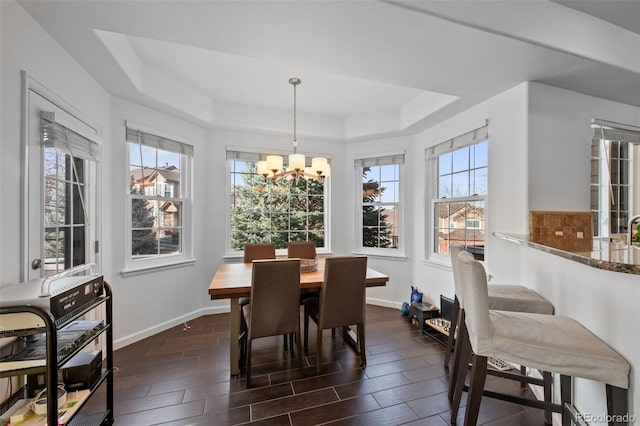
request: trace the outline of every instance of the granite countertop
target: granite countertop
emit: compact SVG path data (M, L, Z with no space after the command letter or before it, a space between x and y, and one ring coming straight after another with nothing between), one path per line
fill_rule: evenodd
M600 269L624 273L636 274L640 275L640 246L628 247L627 242L612 241L608 238L604 239L594 238L592 251L588 252L571 252L547 246L531 240L528 235L494 232L493 235L497 238L539 250Z

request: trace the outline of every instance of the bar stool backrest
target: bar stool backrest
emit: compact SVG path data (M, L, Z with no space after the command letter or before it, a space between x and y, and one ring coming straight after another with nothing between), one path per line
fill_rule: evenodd
M451 260L453 276L454 280L455 294L458 300L460 307L460 309L464 309L463 301L462 288L460 280L460 275L458 263L458 256L460 252L466 251L462 245L458 243L450 242L449 249Z
M463 251L458 254L458 265L463 298L464 301L465 319L472 348L474 352L479 355L485 355L491 352L492 344L493 327L489 315L489 302L486 273L482 264L474 259L472 255L467 251Z

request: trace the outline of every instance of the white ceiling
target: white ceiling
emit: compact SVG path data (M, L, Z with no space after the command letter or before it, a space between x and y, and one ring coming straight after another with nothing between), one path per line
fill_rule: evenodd
M249 128L260 131L291 132L293 91L287 80L292 76L303 79L298 89L298 134L305 136L350 141L418 131L524 81L537 81L600 97L640 106L640 0L476 1L234 1L18 0L19 4L109 92L207 127Z

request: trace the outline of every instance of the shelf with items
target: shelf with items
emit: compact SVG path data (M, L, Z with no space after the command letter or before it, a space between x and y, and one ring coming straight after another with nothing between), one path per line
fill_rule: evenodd
M99 387L106 383L106 411L101 414L101 420L95 424L113 424L113 364L112 295L110 286L104 282L100 282L101 293L92 300L56 319L50 311L42 307L30 305L5 306L0 308L0 338L16 337L19 348L16 352L0 359L0 377L31 377L44 376L44 388L48 391L57 388L61 369L93 342L98 342L101 336L105 336L100 353L100 370L91 387L84 392L68 392L69 397L84 396L60 405L67 408L59 411L58 398L46 398L46 412L39 414L24 407L25 412L32 414L29 421L22 420L16 423L19 416L9 424L28 425L52 424L56 425L83 422L81 413L77 413ZM95 320L83 319L89 312L97 312L104 306L103 319ZM32 400L34 396L28 395L26 383L16 394L22 392L25 401ZM16 404L6 412L0 414L0 418L4 418ZM44 411L44 400L40 408ZM103 355L106 365L103 369Z

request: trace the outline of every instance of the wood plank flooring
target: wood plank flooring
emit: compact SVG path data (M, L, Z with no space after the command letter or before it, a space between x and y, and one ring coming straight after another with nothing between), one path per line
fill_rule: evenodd
M189 322L187 327L176 327L116 351L113 356L116 368L114 400L115 424L138 426L148 425L195 426L251 424L260 425L313 425L320 424L343 425L448 425L450 419L447 372L443 366L443 347L409 324L398 310L367 305L367 368L359 368L360 360L351 347L344 345L339 331L334 338L329 331L324 331L323 354L323 375L315 376L315 323L310 325L309 354L303 358L304 377L299 376L295 355L283 350L282 337L267 338L255 341L252 366L252 387L246 390L244 377L231 379L229 372L229 315L225 314L204 316ZM501 401L483 398L478 423L495 426L512 425L544 425L543 411ZM489 376L486 382L494 388L517 390L517 384ZM462 425L464 413L463 407L457 422Z

